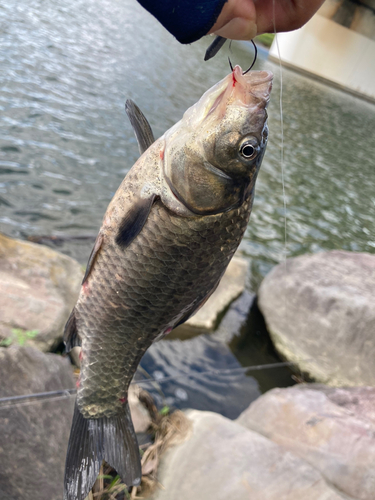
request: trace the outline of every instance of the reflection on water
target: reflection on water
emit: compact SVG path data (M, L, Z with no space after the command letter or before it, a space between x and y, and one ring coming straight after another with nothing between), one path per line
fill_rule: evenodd
M146 380L151 377L155 382L146 382L144 386L153 396L160 408L165 405L181 408L193 408L218 412L229 418L236 418L262 393L275 387L288 387L296 382L290 366L282 366L266 330L263 319L254 300L254 296L246 292L233 302L218 329L210 335L202 335L182 341L166 339L151 346L142 359L141 369L137 374L137 379Z
M172 125L207 89L227 74L229 70L225 50L212 60L204 64L203 55L210 41L206 39L189 46L181 46L134 0L67 0L63 2L48 0L4 0L0 8L1 33L0 74L0 231L15 237L38 235L68 236L59 249L85 263L93 244L91 239L71 240L72 236L95 236L107 205L125 174L138 157L137 145L124 111L125 100L130 97L139 105L152 124L156 138ZM374 197L375 109L373 105L284 69L283 75L285 186L287 209L287 248L290 255L336 248L373 252L375 247ZM284 218L280 160L279 67L259 58L256 69L269 68L276 74L272 100L269 107L270 141L259 177L251 222L240 248L251 262L252 276L249 287L255 290L269 269L284 257ZM232 60L247 68L253 56L238 46L233 46Z
M181 408L193 408L218 412L229 418L237 418L260 393L256 379L252 377L248 377L242 372L237 369L241 366L226 345L207 335L203 335L184 341L176 340L160 342L152 345L142 359L141 365L156 382L144 386L153 396L159 407L166 405Z

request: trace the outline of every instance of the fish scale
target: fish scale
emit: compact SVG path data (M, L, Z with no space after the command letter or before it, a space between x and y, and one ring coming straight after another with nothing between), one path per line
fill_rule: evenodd
M250 213L250 196L240 209L207 217L179 218L170 213L160 202L155 204L139 236L123 251L110 243L104 244L95 263L95 267L88 281L88 292L75 308L77 325L82 341L82 376L79 384L77 401L81 413L88 418L92 416L101 417L114 415L120 408L134 374L130 368L139 362L140 358L158 335L195 302L200 302L219 280L237 247L247 226ZM101 320L99 326L86 319L100 315ZM114 338L118 349L113 349ZM212 247L206 243L216 243ZM205 277L202 281L202 271Z
M81 344L81 369L66 462L64 500L84 500L97 477L103 458L113 467L127 485L139 484L141 477L140 457L127 399L128 388L142 356L151 344L185 321L201 307L216 288L243 236L249 219L257 176L265 150L268 136L266 108L272 84L272 74L266 71L243 74L238 65L233 72L206 93L199 102L187 111L181 121L155 141L148 121L134 103L127 102L126 109L137 138L142 155L126 176L109 205L89 260L77 303L68 320L64 334L67 350Z

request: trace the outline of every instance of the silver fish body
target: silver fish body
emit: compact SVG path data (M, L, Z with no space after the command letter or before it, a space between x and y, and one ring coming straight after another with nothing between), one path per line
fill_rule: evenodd
M110 463L128 485L138 483L141 476L137 446L127 401L128 388L141 358L149 346L196 312L216 288L246 229L253 201L255 181L264 153L268 137L266 108L272 83L272 75L265 71L248 73L245 77L238 66L233 72L204 95L199 102L186 112L183 119L150 146L128 173L108 207L91 256L78 301L68 321L65 334L66 348L81 344L81 372L66 465L65 500L82 499L89 493L103 459ZM137 136L144 150L151 141L140 121L135 120Z

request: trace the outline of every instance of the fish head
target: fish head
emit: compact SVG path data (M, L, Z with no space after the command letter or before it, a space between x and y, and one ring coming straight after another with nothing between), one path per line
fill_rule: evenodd
M272 84L273 74L267 71L254 71L244 75L240 67L236 66L232 73L205 93L197 103L186 111L182 119L165 134L165 150L163 168L164 176L174 195L193 213L203 215L219 213L240 206L253 190L256 178L265 150L268 136L267 119L267 108Z

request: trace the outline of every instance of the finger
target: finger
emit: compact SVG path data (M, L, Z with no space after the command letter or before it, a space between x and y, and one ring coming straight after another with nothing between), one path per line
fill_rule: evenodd
M258 34L266 32L272 32L276 29L277 32L290 31L300 28L311 18L323 3L325 0L279 0L274 2L274 0L254 0L257 14L256 19L257 20Z
M239 17L233 19L226 24L221 28L213 33L217 34L216 35L234 40L251 40L256 36L257 32L257 26L254 21L250 21Z
M256 17L256 13L254 5L253 0L227 0L223 7L221 12L216 22L208 33L215 33L227 25L231 21L240 18L249 22L255 22Z

